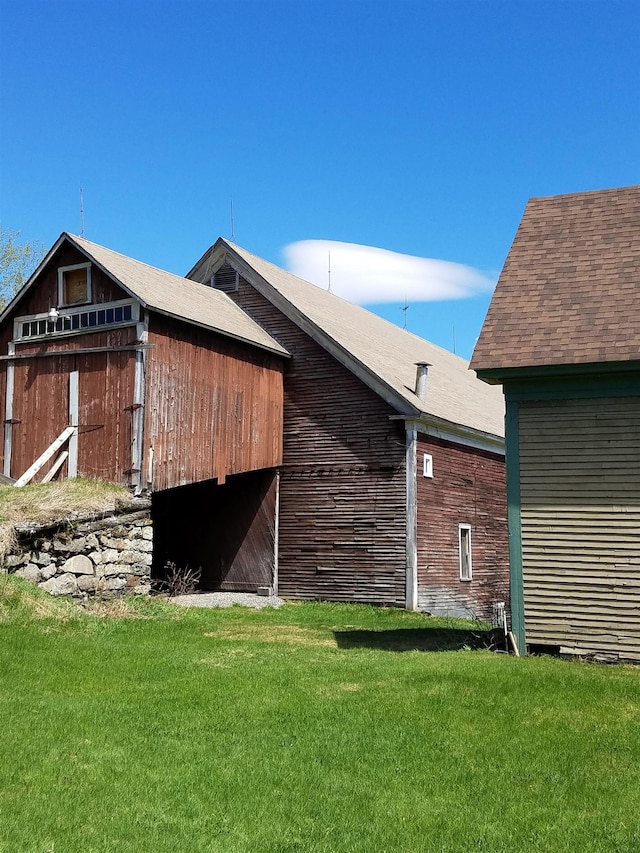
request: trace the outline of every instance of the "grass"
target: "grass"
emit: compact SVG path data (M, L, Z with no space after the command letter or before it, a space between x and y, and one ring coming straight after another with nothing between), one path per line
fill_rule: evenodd
M45 524L65 519L72 515L98 513L114 509L119 502L130 499L130 492L124 487L102 481L85 478L79 478L45 484L33 484L18 488L11 486L0 486L0 560L15 544L14 525L27 521L39 524Z
M608 667L544 658L516 659L475 648L479 632L469 623L428 619L417 614L349 605L299 604L272 610L185 611L153 600L118 603L119 611L79 612L63 601L44 605L41 593L10 577L0 589L0 721L0 852L7 853L205 852L243 853L447 851L572 851L635 851L640 849L640 670L625 666Z

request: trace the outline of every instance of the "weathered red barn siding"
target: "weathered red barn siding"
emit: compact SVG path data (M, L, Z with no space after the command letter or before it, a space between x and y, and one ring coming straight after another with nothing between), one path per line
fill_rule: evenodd
M492 601L509 601L509 577L505 472L504 457L420 434L418 438L418 502L417 525L418 558L418 608L437 614L451 614L490 618ZM471 525L472 581L460 581L459 544L459 524ZM423 456L426 452L433 457L433 478L423 477Z
M249 284L241 279L239 290L231 296L293 355L285 374L283 462L280 489L279 554L279 593L288 598L340 600L404 605L406 584L405 525L405 436L403 426L388 419L394 410L287 318Z
M283 415L282 358L203 329L151 314L146 369L145 460L144 475L146 479L149 462L149 448L153 447L153 490L160 490L213 478L223 478L232 474L277 466L282 462L282 419Z
M44 352L57 354L15 360L11 473L15 478L24 472L69 423L69 372L79 370L78 474L85 476L93 476L124 483L130 483L130 476L126 472L131 466L131 410L126 410L133 402L134 351L75 355L76 349L130 345L136 340L136 330L134 325L113 330L16 343L16 354ZM63 247L41 273L36 283L18 302L0 330L0 353L6 356L8 344L13 338L13 322L16 317L46 312L50 307L58 305L58 267L87 262L87 258L73 247ZM91 305L126 298L128 294L92 263L91 272ZM7 360L0 363L0 409L5 419ZM47 469L46 465L34 480L42 479Z
M47 341L31 341L16 347L17 354L47 351L50 355L15 360L12 438L12 476L19 477L69 424L69 373L78 370L78 474L126 484L130 483L131 453L131 432L135 351L75 354L74 350L99 347L111 348L131 344L135 338L135 326ZM35 479L40 480L47 470L46 465Z

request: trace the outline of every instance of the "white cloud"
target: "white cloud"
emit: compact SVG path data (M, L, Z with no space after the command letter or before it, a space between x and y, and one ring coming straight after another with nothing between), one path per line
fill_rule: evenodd
M283 250L287 269L296 275L323 288L328 289L329 252L331 272L331 291L356 304L372 304L390 302L403 302L405 297L412 302L435 301L465 298L492 291L496 280L471 267L448 261L406 255L383 249L361 245L327 240L304 240L287 245Z

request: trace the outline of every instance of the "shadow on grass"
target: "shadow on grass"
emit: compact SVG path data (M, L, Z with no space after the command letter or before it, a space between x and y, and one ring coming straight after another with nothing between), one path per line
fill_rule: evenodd
M489 649L494 647L494 636L492 631L445 628L403 628L390 630L336 630L334 634L338 647L342 649L359 648L367 648L397 652L414 651L447 651L469 649Z

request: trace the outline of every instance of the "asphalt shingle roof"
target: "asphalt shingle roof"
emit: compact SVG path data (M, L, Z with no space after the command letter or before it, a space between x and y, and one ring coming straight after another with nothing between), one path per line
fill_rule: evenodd
M640 359L640 185L622 188L533 199L529 201L500 277L471 362L472 369L481 370L626 361Z

